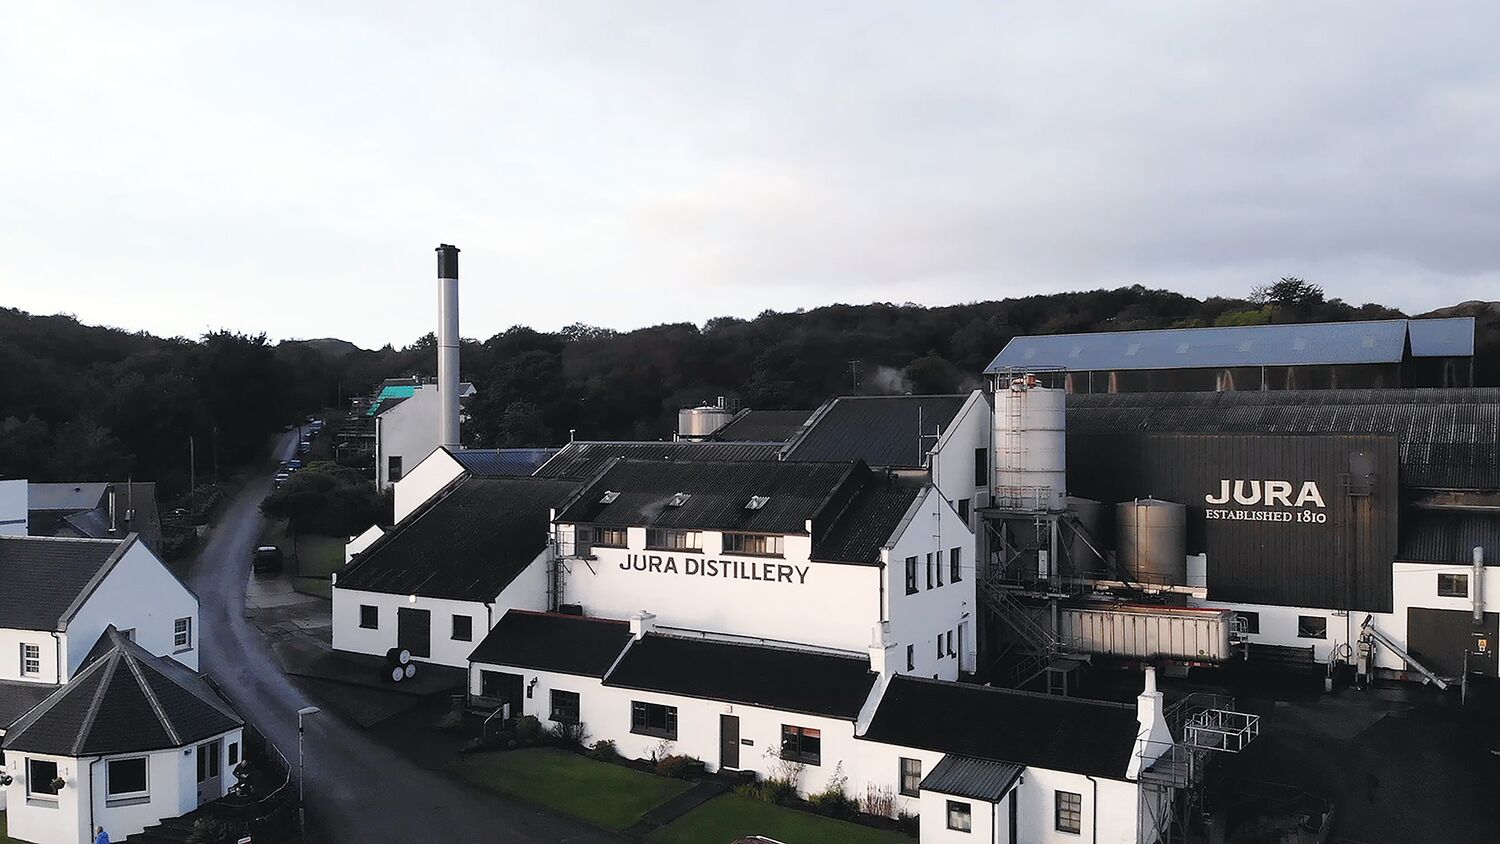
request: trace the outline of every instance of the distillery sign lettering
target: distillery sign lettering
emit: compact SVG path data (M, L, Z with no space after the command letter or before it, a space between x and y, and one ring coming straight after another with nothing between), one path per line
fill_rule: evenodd
M1285 480L1273 480L1221 479L1218 491L1204 495L1204 500L1211 505L1221 506L1206 508L1206 518L1212 520L1236 520L1324 524L1327 520L1325 501L1316 481L1304 481L1299 484Z
M628 554L618 566L624 571L651 572L739 580L803 584L810 567L772 562L688 557L676 558L672 556L637 554Z

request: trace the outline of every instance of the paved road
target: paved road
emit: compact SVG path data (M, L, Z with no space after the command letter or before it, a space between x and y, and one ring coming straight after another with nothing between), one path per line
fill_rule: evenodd
M586 825L481 791L457 780L414 766L355 726L326 709L308 720L306 737L308 818L335 843L371 840L398 842L472 841L613 843L624 840ZM188 580L200 599L200 667L221 684L246 717L296 764L296 711L303 706L317 705L284 675L260 632L243 618L250 555L262 524L257 506L270 489L269 474L249 483L227 505L206 546L194 561ZM291 433L278 442L277 453L287 457L296 440Z

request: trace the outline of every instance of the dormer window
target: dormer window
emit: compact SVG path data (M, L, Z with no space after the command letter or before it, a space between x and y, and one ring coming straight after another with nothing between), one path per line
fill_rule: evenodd
M621 493L617 491L607 490L603 493L599 503L606 505L614 503L619 497Z
M761 510L769 501L769 496L752 496L745 505L745 509L750 510Z
M673 495L669 501L667 506L674 507L682 507L689 499L691 494L680 492Z

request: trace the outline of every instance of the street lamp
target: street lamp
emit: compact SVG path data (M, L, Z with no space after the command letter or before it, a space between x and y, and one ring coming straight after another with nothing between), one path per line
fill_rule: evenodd
M305 717L319 714L320 708L313 706L308 706L297 710L298 726L299 793L299 826L301 837L305 842L305 761L303 749L304 721Z

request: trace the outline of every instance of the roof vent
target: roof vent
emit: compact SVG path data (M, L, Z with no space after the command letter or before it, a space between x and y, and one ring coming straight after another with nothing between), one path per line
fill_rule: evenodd
M1130 356L1137 355L1141 349L1141 343L1130 343L1125 351L1125 355Z
M769 501L769 496L761 496L757 495L750 498L745 506L746 510L761 510Z
M618 491L606 490L600 500L600 503L606 505L614 503L618 498L620 494Z
M1190 344L1186 342L1182 342L1177 345L1176 350L1176 354L1186 354L1190 349Z
M689 493L678 492L672 496L668 503L668 506L673 507L681 507L687 502L690 497Z

